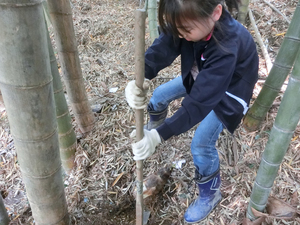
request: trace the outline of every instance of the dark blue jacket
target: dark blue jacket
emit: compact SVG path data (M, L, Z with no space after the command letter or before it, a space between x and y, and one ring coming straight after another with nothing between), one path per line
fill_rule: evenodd
M168 35L163 33L158 37L145 53L145 77L151 79L155 77L160 70L168 66L181 54L181 68L183 83L188 93L182 102L182 106L176 111L174 115L166 120L157 130L163 139L166 140L174 135L178 135L188 130L205 118L212 109L226 128L232 133L234 132L247 110L258 75L258 56L255 43L251 35L244 26L232 18L226 10L222 15L219 21L219 26L215 26L213 33L213 37L208 41L190 42L183 39L174 39L172 35ZM195 82L190 72L195 60L197 62L199 73Z

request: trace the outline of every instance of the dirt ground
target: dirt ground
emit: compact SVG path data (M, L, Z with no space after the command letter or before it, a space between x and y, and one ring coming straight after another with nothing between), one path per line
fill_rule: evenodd
M134 113L128 106L124 97L124 89L127 83L134 78L134 12L140 3L136 0L90 0L82 1L72 0L74 23L79 52L86 90L92 105L101 105L101 112L95 113L96 121L94 130L86 136L81 136L75 120L73 124L77 135L76 165L70 175L64 175L65 192L72 224L84 225L95 224L100 225L135 224L135 200L132 194L135 186L136 172L136 165L132 157L129 135L134 128ZM200 224L237 225L243 222L260 159L265 146L283 94L286 83L274 103L260 129L254 132L248 132L241 126L235 131L236 148L232 136L226 131L222 132L217 145L221 162L222 191L223 199L213 212ZM183 215L190 202L198 195L194 190L194 184L190 182L194 175L194 168L190 150L190 145L195 128L165 142L159 146L153 156L144 161L144 178L166 165L185 160L180 169L174 168L170 177L161 192L145 202L147 210L151 212L148 224L155 225L184 225ZM11 224L35 224L27 198L19 167L12 137L10 131L5 108L0 103L0 166L0 189L11 220ZM271 195L300 210L299 198L300 192L300 156L299 152L300 140L300 130L298 126L275 181ZM259 30L273 63L288 27L287 21L262 0L251 0L250 6ZM151 82L149 96L156 87L180 74L180 59L176 59L173 65L160 72L158 77ZM297 5L297 0L270 0L272 4L290 20ZM264 56L260 53L260 78L255 88L252 101L256 98L268 74L266 69ZM300 219L297 217L292 220L271 219L263 224L300 224ZM176 100L170 105L168 113L170 115L180 107L180 100ZM253 29L248 19L246 26L256 40ZM147 26L146 35L146 47L151 44ZM259 53L262 49L257 45ZM145 122L147 117L145 111Z

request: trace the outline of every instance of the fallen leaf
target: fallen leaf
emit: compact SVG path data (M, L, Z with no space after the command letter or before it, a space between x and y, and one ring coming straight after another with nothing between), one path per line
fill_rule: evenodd
M272 196L270 196L267 203L266 210L270 216L272 216L278 218L291 219L295 218L295 217L297 213L300 214L300 212L287 203Z
M123 176L124 172L122 172L122 173L118 175L118 176L115 180L112 185L112 187L117 183L122 176Z

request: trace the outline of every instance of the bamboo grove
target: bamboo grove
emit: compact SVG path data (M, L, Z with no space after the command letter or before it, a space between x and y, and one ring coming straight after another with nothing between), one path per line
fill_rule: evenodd
M73 129L57 66L46 23L44 12L49 16L55 31L55 39L58 46L60 62L63 76L72 109L82 133L90 132L93 128L94 118L85 92L72 19L72 13L69 0L49 0L45 6L42 0L0 0L0 87L4 100L10 127L17 153L21 171L27 194L34 218L37 224L69 224L69 219L62 176L63 171L67 173L73 168L76 148L76 136ZM269 75L259 95L247 114L243 126L252 131L258 129L260 124L264 119L288 74L292 71L287 89L282 100L261 161L253 187L247 211L247 217L252 220L256 219L251 209L264 211L271 190L278 171L300 118L300 104L297 104L297 99L300 94L300 28L299 24L300 14L300 0L289 27ZM157 21L157 0L150 0L145 3L148 14L150 35L152 41L158 36ZM249 0L242 0L238 20L244 24L248 10ZM0 197L0 224L5 225L9 223L3 202Z

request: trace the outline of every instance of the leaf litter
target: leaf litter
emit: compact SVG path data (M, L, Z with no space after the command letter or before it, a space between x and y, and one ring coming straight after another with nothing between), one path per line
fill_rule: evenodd
M135 200L133 195L135 186L135 162L132 158L131 145L132 141L129 136L135 125L134 113L127 104L124 95L124 90L128 81L134 79L134 11L139 5L137 0L101 0L87 1L71 0L77 43L86 90L97 120L93 131L86 135L80 133L71 110L74 128L77 135L77 150L75 160L75 166L70 175L63 175L69 213L72 224L90 225L135 224ZM233 136L226 131L221 132L217 145L219 151L222 182L221 191L224 199L201 224L223 224L227 225L250 224L300 224L299 214L300 176L300 156L299 152L300 140L300 127L297 128L274 183L269 201L274 206L273 196L280 202L279 207L266 207L258 221L247 221L245 215L257 169L281 100L283 92L279 94L258 131L248 133L241 125L236 131ZM144 202L151 213L148 224L155 225L184 225L183 216L184 212L193 199L198 195L191 181L194 175L194 168L190 148L195 128L188 131L161 144L153 155L144 161L144 178L148 177L170 163L185 160L181 167L173 168L172 172L161 191ZM0 115L0 183L1 193L12 224L35 224L27 198L5 109L2 104ZM277 14L262 0L252 0L250 4L258 28L270 55L271 60L274 61L288 26L284 18ZM161 71L158 77L150 82L149 98L156 87L180 74L180 57L171 66ZM279 10L290 20L296 7L297 1L282 1L274 0L269 2ZM267 76L265 62L258 46L260 58L259 80L255 87L252 102L255 100ZM181 99L171 102L168 113L169 117L180 107ZM146 48L151 44L147 24L146 31ZM245 27L255 36L248 20ZM284 213L284 219L279 217L279 213ZM145 122L149 119L145 111Z

